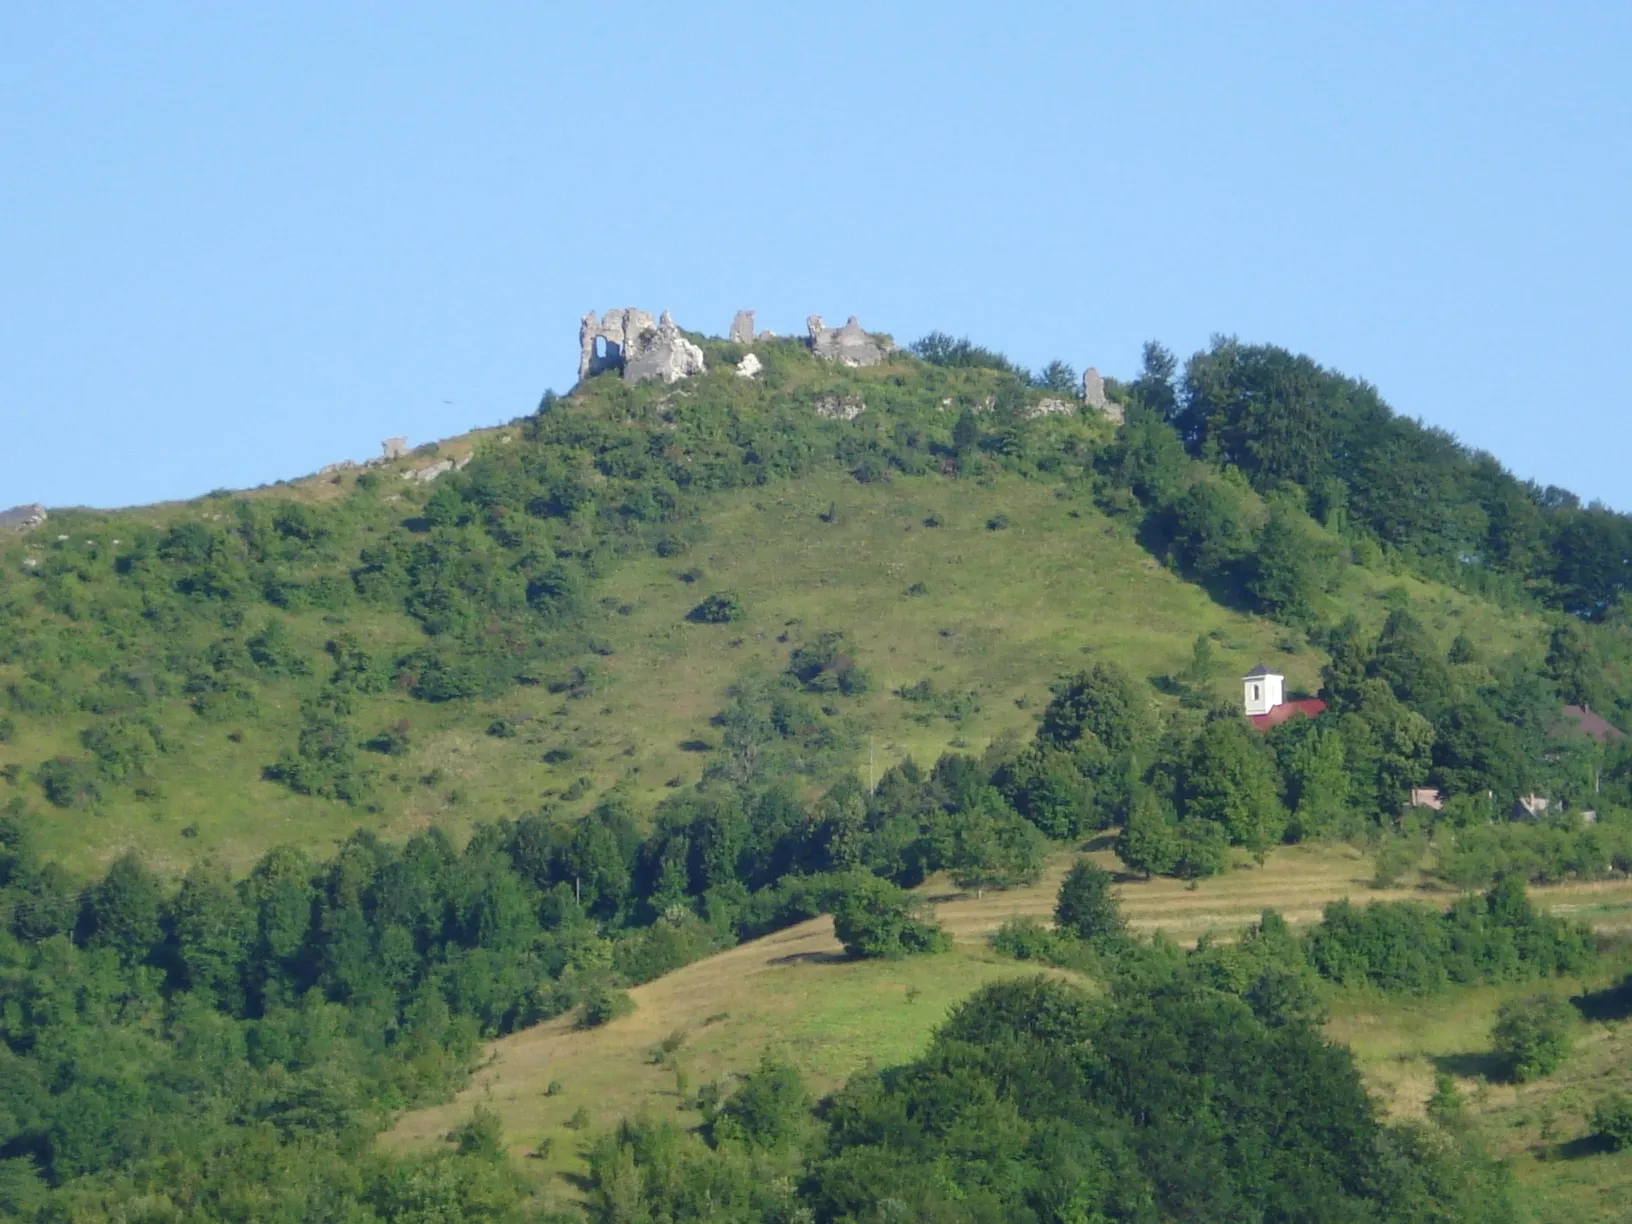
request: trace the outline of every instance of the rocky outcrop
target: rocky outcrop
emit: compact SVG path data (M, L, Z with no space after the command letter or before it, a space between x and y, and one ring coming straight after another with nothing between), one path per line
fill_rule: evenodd
M18 506L0 512L0 529L19 531L32 530L45 522L49 516L45 507L38 503Z
M843 328L827 328L821 316L813 315L806 318L810 350L818 357L854 367L871 366L883 361L884 351L860 326L856 316L850 316Z
M840 395L834 392L817 396L814 402L814 409L818 417L834 420L852 421L866 411L866 406L861 396L853 394Z
M428 466L403 473L403 478L412 481L427 483L433 482L443 474L454 469L454 463L450 460L441 460Z
M654 379L669 383L707 371L702 350L683 336L668 312L664 312L655 329L646 330L630 337L625 353L623 378L626 383L636 384Z
M740 310L735 313L728 337L731 343L746 344L752 343L756 340L755 321L755 312L751 310Z
M744 356L735 368L737 376L747 379L752 379L760 373L763 367L758 357L750 352Z
M390 461L403 457L407 452L407 436L384 439L381 443L383 460Z
M1045 398L1030 406L1025 415L1029 418L1075 412L1077 406L1064 399L1053 397Z

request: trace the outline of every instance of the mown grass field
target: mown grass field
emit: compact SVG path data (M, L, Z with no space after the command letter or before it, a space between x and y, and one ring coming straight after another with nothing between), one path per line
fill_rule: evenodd
M844 959L827 919L814 920L722 953L632 991L637 1011L592 1032L576 1030L569 1015L499 1040L470 1086L450 1102L404 1115L381 1142L396 1149L434 1145L481 1106L498 1114L511 1152L541 1178L581 1172L583 1144L598 1128L643 1112L697 1122L677 1086L675 1067L683 1068L688 1096L704 1083L752 1069L767 1052L791 1060L823 1091L869 1064L883 1066L913 1058L951 1007L987 981L1038 969L995 956L986 937L1012 915L1050 916L1059 879L1076 856L1063 854L1035 886L974 897L935 879L924 887L957 943L947 956L892 962L855 962ZM1549 1081L1516 1092L1489 1082L1488 1032L1500 999L1531 985L1459 992L1423 1004L1402 1004L1347 993L1334 1000L1330 1035L1353 1046L1385 1109L1420 1116L1439 1058L1462 1077L1480 1123L1501 1153L1515 1155L1528 1201L1544 1202L1552 1179L1573 1173L1582 1186L1573 1201L1609 1200L1632 1164L1618 1156L1570 1164L1533 1155L1546 1117L1561 1141L1574 1137L1600 1088L1619 1079L1601 1072L1632 1040L1632 1027L1596 1026L1557 1082L1581 1082L1571 1107L1540 1105L1562 1088ZM1245 865L1193 888L1174 880L1124 881L1115 886L1131 926L1190 944L1209 930L1228 937L1272 906L1297 925L1316 920L1325 903L1340 898L1448 902L1453 893L1415 877L1388 891L1371 889L1372 862L1349 847L1280 849L1261 868ZM1594 911L1601 930L1621 929L1632 916L1632 884L1571 884L1532 890L1538 905L1558 914ZM1115 855L1099 845L1088 856L1115 870ZM1537 1221L1623 1217L1538 1215ZM680 1038L671 1057L660 1048L671 1035ZM1585 985L1565 982L1555 987L1572 993ZM548 1156L531 1156L547 1140Z

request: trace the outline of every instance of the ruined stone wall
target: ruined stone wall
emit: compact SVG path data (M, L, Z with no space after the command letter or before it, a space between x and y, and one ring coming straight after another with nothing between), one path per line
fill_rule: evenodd
M857 316L851 316L842 328L828 328L819 314L807 317L807 329L811 351L820 358L837 361L847 366L860 367L876 365L884 359L883 349L860 327Z
M609 369L621 369L624 382L635 383L656 379L668 382L706 371L702 350L683 336L667 311L655 322L651 314L637 308L609 310L603 318L590 311L582 318L580 329L580 381Z

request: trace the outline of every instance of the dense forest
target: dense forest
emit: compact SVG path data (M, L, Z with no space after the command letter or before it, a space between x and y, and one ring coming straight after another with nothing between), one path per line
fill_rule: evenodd
M1448 982L1542 977L1591 963L1591 939L1528 912L1519 882L1609 875L1632 867L1632 746L1579 733L1564 705L1632 717L1632 519L1523 482L1439 432L1392 414L1373 388L1277 349L1220 341L1185 364L1151 344L1140 378L1109 387L1127 420L1034 410L1076 383L1061 362L1035 375L980 347L936 334L867 378L825 370L797 343L766 345L761 383L730 373L741 347L707 342L716 373L679 396L599 377L478 446L468 465L406 495L368 469L324 497L212 495L182 512L53 515L65 530L0 546L0 744L34 744L71 725L74 748L6 766L1 840L0 1206L19 1219L500 1219L528 1212L528 1186L478 1118L434 1158L388 1158L371 1141L390 1114L461 1083L481 1040L573 1009L591 1026L628 1007L624 990L733 943L826 912L855 956L933 953L943 939L910 889L940 871L971 890L1035 881L1048 855L1108 829L1132 872L1201 879L1288 841L1343 838L1379 849L1379 875L1432 855L1446 882L1493 891L1450 910L1334 909L1302 943L1268 920L1240 956L1274 946L1275 977L1431 993ZM1031 737L894 766L866 786L837 727L875 680L842 628L788 643L784 671L724 694L703 780L644 810L617 789L566 809L484 813L464 846L433 827L399 844L359 831L332 856L281 846L236 873L207 858L173 873L124 854L96 880L80 879L39 852L45 811L90 819L108 796L156 788L190 721L232 734L278 706L299 714L263 774L279 786L361 814L374 806L413 729L378 719L383 692L442 709L512 691L593 692L602 661L600 581L633 554L683 558L705 530L710 495L835 468L858 480L1023 478L1087 500L1129 528L1159 563L1320 651L1327 714L1259 733L1218 696L1218 665L1206 634L1183 670L1141 678L1109 659L1060 677ZM595 1148L593 1210L609 1219L850 1219L888 1198L922 1219L1503 1219L1501 1176L1449 1131L1380 1124L1344 1051L1322 1041L1314 1013L1215 949L1063 948L1052 933L1012 930L1008 946L1109 982L1101 1002L1051 980L992 989L960 1008L919 1062L855 1081L814 1115L798 1077L768 1065L711 1108L704 1134L633 1122ZM1424 577L1516 611L1538 627L1521 650L1433 638L1402 585L1371 628L1343 606L1344 576L1355 570ZM730 626L745 614L731 591L699 591L693 621ZM823 419L816 397L864 388L866 418ZM1550 797L1545 819L1508 821L1516 797ZM1411 808L1409 791L1433 786L1443 806ZM478 729L498 741L517 731L501 719Z

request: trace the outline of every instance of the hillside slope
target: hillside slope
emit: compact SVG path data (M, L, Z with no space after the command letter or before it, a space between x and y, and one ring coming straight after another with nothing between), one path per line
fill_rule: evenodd
M832 703L812 784L848 770L865 777L910 754L927 763L949 747L981 747L1009 730L1026 737L1057 676L1107 658L1154 682L1181 669L1200 634L1216 645L1216 697L1234 701L1238 674L1267 659L1308 692L1318 688L1322 653L1287 627L1223 605L1152 558L1125 517L1107 516L1080 478L992 462L955 472L862 479L837 463L747 487L685 492L683 508L633 532L606 527L607 510L544 519L554 553L582 569L580 611L560 629L506 614L536 641L519 683L486 684L458 701L415 699L413 658L456 637L425 633L429 618L351 589L368 548L434 548L438 534L424 512L437 488L399 478L439 455L581 465L581 432L613 430L609 418L636 415L616 430L649 448L674 432L654 394L592 379L584 397L550 409L560 440L524 439L518 427L453 440L394 466L173 506L107 514L71 512L0 552L0 606L12 611L0 640L0 681L11 706L0 754L13 794L38 807L42 851L82 870L134 847L170 871L207 854L240 869L281 841L323 847L363 826L396 838L433 822L452 830L550 805L571 813L614 785L647 804L698 778L721 739L713 720L738 684L773 681L798 646L832 630L846 633L872 684L867 695ZM839 453L888 428L883 404L855 422L816 420L807 401L822 387L911 390L900 416L950 429L935 393L979 382L985 371L831 371L794 355L781 385L746 389L728 373L708 378L687 394L719 393L737 420L794 418ZM267 773L299 741L308 704L337 666L333 643L350 642L396 679L350 691L349 734L385 751L357 753L367 793L351 802L290 789ZM1326 599L1374 626L1404 598L1444 642L1463 632L1496 656L1535 636L1535 619L1403 573L1349 566ZM88 735L144 722L134 759L104 764L84 754ZM686 614L706 596L726 590L739 596L745 619L728 625L691 624ZM1036 422L1092 456L1107 440L1103 423ZM90 763L42 804L41 766L54 759ZM698 459L719 424L706 418L690 455ZM214 587L187 549L227 572ZM530 546L520 538L496 557L510 565ZM460 600L489 597L478 582Z

